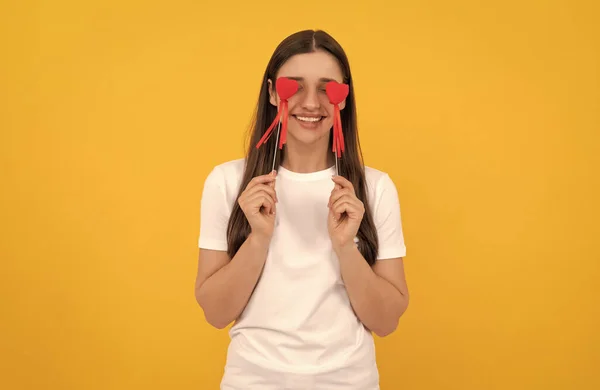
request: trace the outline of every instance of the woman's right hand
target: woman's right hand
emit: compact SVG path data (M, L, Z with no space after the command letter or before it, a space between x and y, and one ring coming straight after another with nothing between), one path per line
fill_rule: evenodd
M259 237L270 240L274 230L275 214L277 199L275 188L275 180L276 172L274 171L269 174L255 177L249 182L246 188L239 197L238 202L251 227L252 234Z

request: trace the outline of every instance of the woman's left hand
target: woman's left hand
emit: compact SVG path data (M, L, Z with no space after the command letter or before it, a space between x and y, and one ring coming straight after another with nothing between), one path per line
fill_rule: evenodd
M334 176L333 179L335 186L331 193L329 200L328 230L332 244L334 249L339 249L354 245L354 241L361 223L365 210L363 202L357 198L352 183L342 176Z

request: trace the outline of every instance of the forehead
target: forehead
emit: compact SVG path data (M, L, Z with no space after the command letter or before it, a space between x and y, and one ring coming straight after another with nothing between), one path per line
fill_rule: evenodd
M299 77L303 78L308 82L316 82L322 78L333 79L341 83L343 79L341 68L336 58L328 52L319 50L314 52L294 55L283 64L276 77Z

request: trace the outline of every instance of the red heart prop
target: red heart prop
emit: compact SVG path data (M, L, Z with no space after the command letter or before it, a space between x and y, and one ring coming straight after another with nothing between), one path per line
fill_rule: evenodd
M345 100L349 93L349 85L336 82L337 81L331 81L326 84L326 92L328 97L331 104L339 104Z
M293 96L297 92L298 88L298 81L294 80L284 77L281 77L276 80L276 89L278 94L282 100L286 100Z

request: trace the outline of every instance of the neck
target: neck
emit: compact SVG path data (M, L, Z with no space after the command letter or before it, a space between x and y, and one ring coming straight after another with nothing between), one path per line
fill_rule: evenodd
M328 142L318 146L312 145L299 145L290 139L289 139L285 147L285 151L281 165L290 171L300 173L308 173L320 171L327 169L335 163L334 159L333 152L329 153Z

